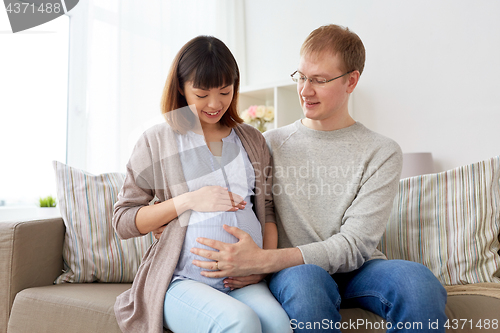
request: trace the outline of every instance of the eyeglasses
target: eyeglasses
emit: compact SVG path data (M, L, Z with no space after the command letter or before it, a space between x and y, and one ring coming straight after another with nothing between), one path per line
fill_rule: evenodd
M318 77L312 78L308 78L304 75L297 71L296 71L292 74L291 75L293 81L298 83L299 84L304 84L306 80L309 80L312 85L317 86L321 86L327 83L342 77L353 72L355 70L350 70L352 71L347 72L344 74L328 80L324 78Z

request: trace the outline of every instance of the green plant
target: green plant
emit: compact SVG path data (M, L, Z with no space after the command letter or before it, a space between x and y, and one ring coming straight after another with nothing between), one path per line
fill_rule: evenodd
M55 198L51 196L48 196L44 198L40 198L39 201L40 207L56 207L56 200Z

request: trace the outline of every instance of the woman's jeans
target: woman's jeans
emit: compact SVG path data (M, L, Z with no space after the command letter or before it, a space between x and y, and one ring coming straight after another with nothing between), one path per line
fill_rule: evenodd
M446 321L445 306L447 297L446 290L432 273L423 265L413 262L401 260L387 260L375 259L367 262L361 267L353 272L330 275L321 267L314 265L300 265L282 270L271 277L269 288L290 317L291 326L295 332L340 332L343 328L356 329L360 332L364 332L371 328L383 327L389 332L445 332L444 325ZM345 308L356 307L366 309L384 318L383 326L374 326L362 320L341 323L340 307Z
M177 280L171 283L166 293L164 304L164 326L176 333L223 332L266 333L291 332L289 319L286 313L270 292L265 282L247 286L243 288L234 290L226 294L203 283L191 280Z

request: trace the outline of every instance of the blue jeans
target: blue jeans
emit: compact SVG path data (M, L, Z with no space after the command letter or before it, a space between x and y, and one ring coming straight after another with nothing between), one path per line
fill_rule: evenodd
M286 313L270 292L265 282L247 286L243 288L234 290L226 294L200 282L188 279L186 280L177 280L171 283L165 295L164 308L164 326L176 333L228 332L262 333L291 332L289 319Z
M385 319L384 327L390 332L445 332L444 324L446 320L445 307L447 296L445 289L433 274L423 265L413 262L401 260L386 260L377 259L368 261L357 270L347 273L338 273L331 276L321 267L314 265L301 265L285 269L273 275L270 280L269 288L291 318L291 325L295 332L340 332L342 328L340 308L362 308L372 312ZM349 328L356 328L361 332L366 331L366 326L349 326Z

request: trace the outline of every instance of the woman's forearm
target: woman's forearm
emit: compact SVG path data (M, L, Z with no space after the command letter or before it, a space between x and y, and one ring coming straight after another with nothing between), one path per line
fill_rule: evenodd
M188 192L158 204L142 207L137 213L135 221L138 231L142 234L146 234L161 227L162 226L170 222L187 210L191 209L189 197L190 192Z
M258 268L264 270L265 273L269 273L278 271L282 269L302 264L304 263L301 251L297 248L277 249L278 237L278 233L276 224L271 222L265 223L265 228L263 249L272 251L263 251L264 257L263 259L266 263L265 268Z
M266 224L265 222L265 227L263 243L263 248L266 249L277 249L278 239L277 227L275 223L271 222L267 222Z

